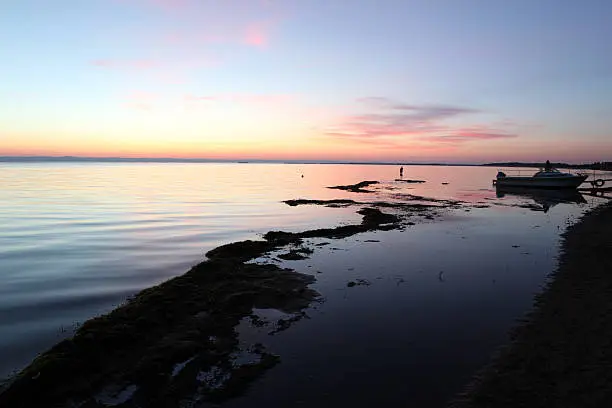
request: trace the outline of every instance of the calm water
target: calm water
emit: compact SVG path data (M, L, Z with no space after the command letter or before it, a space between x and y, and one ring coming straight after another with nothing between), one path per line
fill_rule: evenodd
M274 337L251 330L244 336L264 336L267 344L282 357L282 364L267 374L245 397L228 402L228 407L264 403L280 406L297 403L364 406L382 402L437 403L459 388L505 338L506 329L529 307L533 295L554 268L559 232L602 199L545 197L507 193L501 197L491 186L494 168L407 166L403 178L428 180L423 184L396 183L398 166L352 165L229 164L100 164L32 163L0 165L0 363L0 377L24 366L39 353L69 334L80 322L111 309L139 290L185 272L190 266L204 259L205 251L235 240L254 239L272 229L295 231L359 221L354 208L290 207L280 201L293 198L352 198L356 200L392 199L398 193L457 199L473 204L447 212L443 218L398 231L362 234L321 247L307 260L285 262L288 266L309 274L318 271L316 287L327 300L309 312L311 318ZM381 180L376 194L368 195L325 189L329 185L352 184L362 180ZM372 285L347 288L347 281L367 278Z

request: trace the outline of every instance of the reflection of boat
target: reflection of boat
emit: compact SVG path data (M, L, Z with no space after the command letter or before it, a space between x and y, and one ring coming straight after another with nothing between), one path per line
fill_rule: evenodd
M587 202L581 193L574 189L538 189L523 187L510 187L497 184L496 187L496 195L501 198L507 195L522 198L527 198L532 200L539 206L535 206L531 209L547 212L552 207L561 203L571 203L582 204Z
M553 168L549 168L537 172L531 176L515 175L507 175L503 172L499 171L495 180L493 181L495 185L500 186L522 187L552 189L575 189L587 179L588 175L565 173Z

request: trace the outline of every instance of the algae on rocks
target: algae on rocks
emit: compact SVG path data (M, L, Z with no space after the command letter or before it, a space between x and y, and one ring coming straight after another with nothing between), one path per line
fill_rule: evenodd
M367 231L399 228L401 223L398 217L373 208L363 208L358 211L364 217L360 224L292 233L280 231L269 231L261 242L250 240L223 245L206 253L207 260L195 266L186 273L154 287L143 290L122 306L105 315L91 319L83 324L72 338L64 340L41 355L11 380L0 396L0 405L14 408L38 406L77 406L98 407L106 406L109 398L125 407L173 407L182 402L218 402L242 394L254 380L281 360L267 350L262 345L251 350L258 360L236 365L234 356L241 350L236 328L243 319L253 315L253 309L276 309L293 316L279 321L277 331L284 330L305 316L304 310L313 302L319 300L319 294L308 287L315 277L271 264L246 263L271 251L290 245L302 245L304 238L321 237L340 238ZM299 255L311 253L312 249L300 248Z

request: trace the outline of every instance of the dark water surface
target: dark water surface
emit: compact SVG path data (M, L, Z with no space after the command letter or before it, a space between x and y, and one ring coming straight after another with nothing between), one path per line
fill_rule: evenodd
M382 403L387 406L406 403L410 406L440 406L463 387L474 372L486 362L495 348L505 342L507 330L531 305L533 295L554 267L557 242L550 238L558 230L552 221L543 219L544 214L524 213L525 223L520 226L501 215L491 217L485 208L470 216L450 215L444 221L415 226L405 231L379 232L360 236L316 251L309 260L284 262L288 266L305 273L315 271L318 280L314 287L324 295L325 302L308 313L309 317L285 332L271 338L262 331L258 340L271 345L270 350L282 356L282 364L266 376L245 398L228 403L231 408L251 405L290 406L300 403L310 406L333 406L344 405L364 407ZM365 279L370 285L348 287L347 282ZM248 339L256 329L244 330Z
M354 208L290 207L280 202L291 198L377 200L397 201L402 193L466 201L462 208L446 211L441 218L419 222L403 231L366 233L340 240L311 240L315 251L307 260L282 262L286 266L317 277L314 287L325 299L307 312L310 317L271 337L266 328L240 327L245 342L261 341L281 357L281 364L265 374L245 396L228 401L226 406L348 406L403 403L414 406L438 406L450 397L506 338L507 329L530 307L533 297L555 266L560 231L602 200L591 197L543 195L496 191L491 185L493 168L405 166L404 178L427 180L422 185L397 182L396 166L241 164L0 164L0 184L3 194L0 212L0 376L6 376L73 331L84 320L112 309L137 291L177 275L204 258L205 251L235 240L255 239L270 229L297 231L359 221ZM381 180L374 194L357 194L324 188L331 185L355 183L362 180ZM369 284L347 287L347 282L363 279Z

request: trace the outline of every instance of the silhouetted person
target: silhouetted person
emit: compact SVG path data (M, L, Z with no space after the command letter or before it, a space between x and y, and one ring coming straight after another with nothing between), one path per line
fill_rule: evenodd
M545 164L545 171L550 171L552 169L551 164L549 160L547 160Z
M400 167L400 177L403 177L403 167Z

